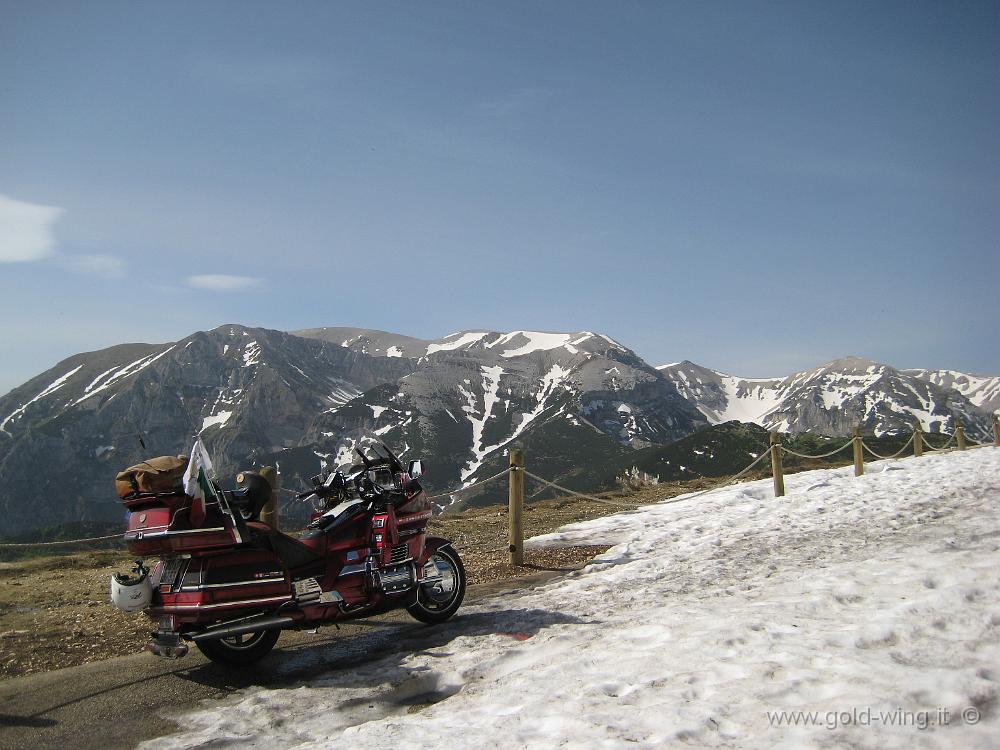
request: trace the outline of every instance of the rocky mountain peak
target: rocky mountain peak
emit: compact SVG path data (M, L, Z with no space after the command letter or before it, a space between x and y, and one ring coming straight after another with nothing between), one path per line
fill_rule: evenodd
M848 356L783 378L751 379L719 373L688 362L663 367L659 371L714 424L735 420L754 423L783 432L811 432L830 435L849 435L857 424L878 435L911 429L914 422L919 420L926 431L952 430L955 416L961 417L970 433L984 440L990 433L989 419L982 408L954 387L942 387L938 383L953 385L957 379L925 374L920 378L912 371L904 372L864 357ZM970 392L976 392L985 400L990 397L989 382L964 380Z
M867 358L853 355L848 356L830 361L822 365L816 369L825 370L829 370L848 373L859 373L870 372L886 366Z

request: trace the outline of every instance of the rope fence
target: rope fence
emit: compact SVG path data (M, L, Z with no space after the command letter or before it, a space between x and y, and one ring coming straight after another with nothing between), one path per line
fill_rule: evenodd
M955 417L955 431L944 445L938 447L932 446L918 425L910 437L899 450L890 455L882 455L865 442L857 427L852 438L842 445L832 450L817 454L808 454L796 451L782 444L780 433L771 432L771 446L735 475L720 479L718 483L702 490L659 501L660 505L695 499L738 482L766 458L770 456L776 497L784 496L782 454L808 460L829 458L853 446L855 473L858 477L864 473L864 450L879 460L893 460L899 458L912 445L914 456L920 456L924 447L935 453L946 452L954 442L958 450L965 450L968 442L973 447L987 447L991 444L966 440L961 420ZM514 448L510 453L511 465L489 477L451 491L429 496L429 500L458 496L496 481L505 476L509 477L509 551L511 564L519 565L523 564L523 532L521 528L521 514L524 503L524 479L528 477L541 484L541 488L530 497L534 497L546 489L552 488L581 499L620 509L635 509L639 504L618 501L572 490L560 484L529 471L524 466L524 451ZM121 533L105 536L45 542L0 543L0 549L65 546L121 539ZM277 492L293 497L281 506L281 511L287 510L295 500L298 493L281 487ZM994 438L993 446L1000 446L1000 420L995 414L993 418Z
M862 447L866 450L873 456L878 459L885 460L891 460L900 456L903 452L907 450L914 441L915 434L911 436L897 452L891 455L887 456L880 454L873 449L866 443L862 440Z
M932 452L941 452L946 451L955 439L954 435L950 436L948 441L942 447L935 447L920 433L925 447Z
M818 459L830 457L840 452L853 445L854 441L853 438L841 446L826 453L815 455L810 455L797 452L783 445L780 449L786 454L805 459Z
M111 535L79 539L42 542L12 543L0 543L0 549L11 548L38 547L46 547L89 543L114 539L121 539L123 535L119 533Z
M731 485L735 483L744 476L765 458L769 457L769 451L763 451L754 461L739 472L721 482L717 485L697 492L692 494L683 494L677 497L664 500L659 504L669 504L677 502L690 500L708 493Z
M570 495L578 497L594 502L620 508L635 508L635 503L624 503L594 496L569 489L555 482L543 478L525 469L523 474L543 484L543 490L551 487L557 489Z
M481 480L471 485L459 488L455 490L427 497L431 500L446 497L452 497L456 495L463 494L473 489L492 482L509 473L510 469L505 469L486 479Z

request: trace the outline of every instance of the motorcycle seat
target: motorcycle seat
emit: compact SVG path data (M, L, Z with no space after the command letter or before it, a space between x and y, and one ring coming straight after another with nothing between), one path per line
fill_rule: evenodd
M267 525L257 521L248 521L247 526L251 533L253 543L257 546L272 552L291 570L299 568L322 561L325 556L311 545L281 532Z

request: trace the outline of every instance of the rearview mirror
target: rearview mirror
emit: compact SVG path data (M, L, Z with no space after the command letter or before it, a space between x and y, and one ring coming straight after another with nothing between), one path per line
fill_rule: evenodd
M426 472L426 468L420 460L410 461L409 466L408 473L411 479L415 479L425 474Z

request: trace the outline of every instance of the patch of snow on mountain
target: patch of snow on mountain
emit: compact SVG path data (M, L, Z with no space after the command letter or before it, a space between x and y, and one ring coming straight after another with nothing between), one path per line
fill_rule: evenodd
M531 412L523 413L520 421L515 427L510 437L495 448L505 445L521 435L533 421L544 412L547 407L547 400L555 392L556 388L564 383L571 370L556 364L540 380L541 388L535 396L536 400L536 405Z
M386 357L403 357L403 351L397 346L390 346L386 351Z
M835 410L843 408L844 403L850 398L851 394L845 390L836 390L830 389L828 390L822 390L820 394L823 402L824 408L828 410Z
M333 460L335 468L343 468L353 464L354 456L354 451L355 441L350 438L345 438L345 444L339 446L337 451Z
M471 448L474 458L467 463L466 467L462 469L460 476L463 483L478 469L490 449L484 448L482 444L483 434L487 420L491 417L493 408L499 399L498 394L500 379L504 372L500 366L482 366L483 384L483 408L481 417L477 416L476 400L473 394L460 385L459 388L468 401L468 405L463 407L472 425L473 439Z
M572 334L535 332L531 331L515 331L506 334L490 344L490 348L508 343L521 337L527 341L523 344L513 349L503 351L500 356L507 358L525 355L537 351L550 350L566 346L572 338Z
M742 379L722 374L722 385L727 401L726 408L715 416L716 424L732 420L762 424L766 415L781 405L781 397L779 391L774 386L775 381L765 380Z
M88 386L84 395L73 403L74 407L103 391L118 382L141 371L174 349L174 345L157 354L148 355L120 368L113 368L103 373ZM101 384L95 388L94 386L103 376L107 376Z
M63 387L70 378L84 366L80 365L59 377L34 397L24 404L20 406L0 423L0 431L6 432L5 427L9 422L23 414L29 406Z
M116 365L106 370L100 374L85 387L84 392L85 394L91 392L106 376L120 368Z
M618 342L603 334L598 334L599 336L614 347L623 351L627 348Z
M371 410L372 409L374 417L377 420L384 411L386 411L387 407L380 406L376 405L370 405Z
M326 396L327 401L332 404L333 409L338 408L362 394L361 392L351 384L336 378L329 378L334 385L330 394Z
M249 367L258 364L261 351L259 344L255 341L252 341L247 344L243 352L244 367Z
M450 334L442 339L440 343L433 343L427 346L426 354L429 355L439 351L443 351L454 350L477 342L490 334L487 332L469 332L463 333L459 332Z
M234 412L230 411L221 411L217 414L205 417L204 417L200 432L203 432L210 427L217 424L220 428L224 427L227 422Z
M485 446L481 445L481 441L485 416L481 422L470 415L474 429L473 451L476 459L469 462L460 474L464 485L471 483L470 478L482 464L486 457L517 439L537 418L549 408L548 399L565 381L571 370L557 365L552 366L548 372L540 379L540 390L535 394L536 404L532 411L520 414L519 422L513 427L513 431L496 444ZM489 395L488 399L490 413L499 398L495 389L499 384L499 377L495 383L490 383L489 390L484 378L484 389ZM462 408L468 413L470 409L475 410L475 400L473 395L459 385L460 389L469 401L470 406ZM484 372L501 369L483 367Z

